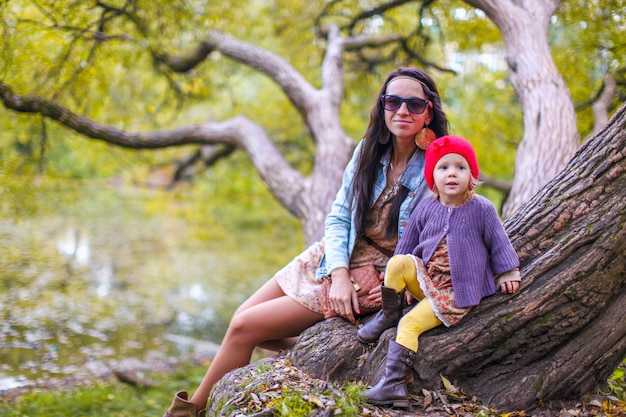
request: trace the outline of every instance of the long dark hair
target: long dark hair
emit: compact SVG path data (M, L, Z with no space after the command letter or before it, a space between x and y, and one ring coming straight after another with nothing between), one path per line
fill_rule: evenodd
M391 133L385 124L384 109L379 97L386 93L386 89L390 81L399 76L406 76L416 79L421 82L424 93L433 104L431 122L428 127L433 130L437 137L447 135L449 124L445 114L442 109L440 97L434 80L421 69L414 67L401 67L391 72L387 77L379 92L371 112L369 124L365 135L365 139L360 152L359 159L352 184L352 197L356 199L356 211L355 218L357 234L364 235L367 215L370 208L372 194L375 186L378 170L378 165L382 157L392 146ZM403 186L393 199L385 231L385 237L389 240L398 229L397 223L401 204L409 191Z

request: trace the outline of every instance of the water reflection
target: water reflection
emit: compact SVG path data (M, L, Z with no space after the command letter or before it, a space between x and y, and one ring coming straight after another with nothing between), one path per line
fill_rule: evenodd
M81 235L80 231L77 227L71 226L66 226L65 230L57 237L57 249L64 257L69 262L74 262L80 265L85 266L89 264L90 255L89 240L87 236Z
M197 350L210 351L220 342L232 312L247 296L296 253L301 244L301 234L291 219L267 219L235 233L225 217L203 227L203 239L193 238L196 226L166 212L147 213L153 197L130 198L105 188L90 188L77 194L71 203L54 207L54 196L44 195L53 210L26 220L0 219L0 289L0 312L3 318L0 330L0 390L58 377L101 374L126 358L163 358Z

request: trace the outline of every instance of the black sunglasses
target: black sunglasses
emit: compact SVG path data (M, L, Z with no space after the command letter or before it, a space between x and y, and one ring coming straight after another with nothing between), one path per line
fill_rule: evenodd
M409 112L415 114L422 114L427 108L430 101L425 99L417 98L403 98L398 96L385 94L386 95L381 95L380 99L381 99L384 109L388 111L397 111L401 107L403 103L406 103Z

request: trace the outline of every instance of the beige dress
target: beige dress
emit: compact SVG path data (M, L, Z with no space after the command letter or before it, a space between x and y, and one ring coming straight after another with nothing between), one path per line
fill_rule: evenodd
M324 253L324 240L310 246L277 273L274 277L285 294L299 302L303 306L315 312L322 313L319 298L322 282L316 279L316 274L319 264ZM366 232L368 237L382 247L393 251L398 241L397 233L387 241L384 236L385 223L391 206L390 200L384 197L390 195L391 188L389 185L383 192L368 214L366 221ZM369 244L361 237L357 237L350 261L350 269L373 263L379 272L383 272L389 258L378 250Z

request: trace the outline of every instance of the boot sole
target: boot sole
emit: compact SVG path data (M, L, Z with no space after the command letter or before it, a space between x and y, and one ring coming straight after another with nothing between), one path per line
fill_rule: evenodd
M378 401L368 400L369 403L376 405L391 406L395 408L409 408L410 406L410 401L408 400L383 401Z
M360 342L364 344L371 344L375 343L378 339L379 338L370 341L362 338L357 334L357 340Z

